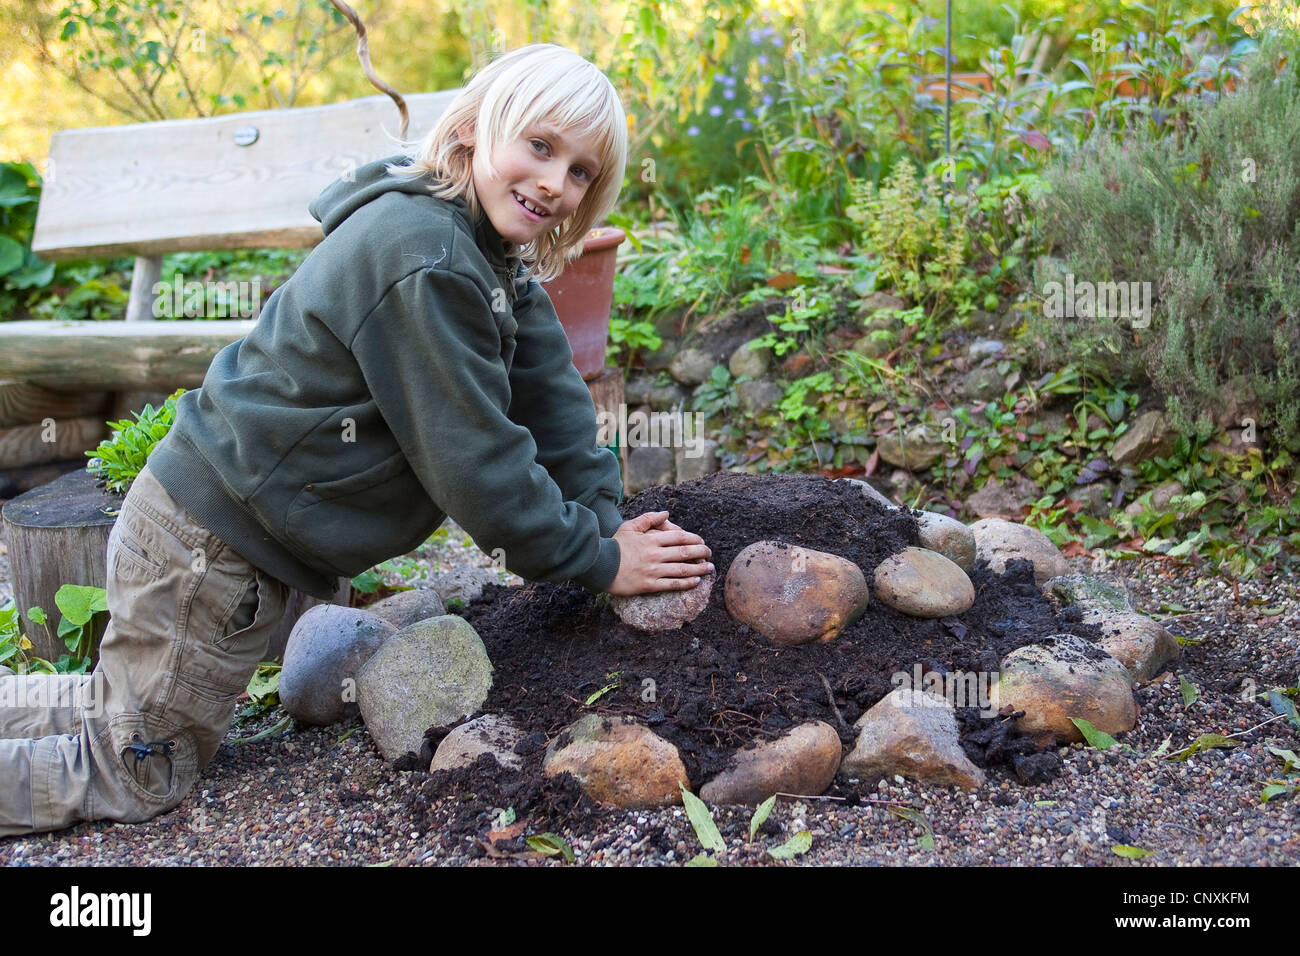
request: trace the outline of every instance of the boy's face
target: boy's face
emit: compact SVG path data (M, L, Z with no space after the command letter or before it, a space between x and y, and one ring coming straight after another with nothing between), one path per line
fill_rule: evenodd
M559 227L577 208L598 172L597 151L593 138L561 133L553 126L539 125L525 130L521 137L500 147L491 157L499 175L492 178L487 168L484 150L475 148L472 169L474 186L481 205L498 233L506 240L522 246L543 234Z

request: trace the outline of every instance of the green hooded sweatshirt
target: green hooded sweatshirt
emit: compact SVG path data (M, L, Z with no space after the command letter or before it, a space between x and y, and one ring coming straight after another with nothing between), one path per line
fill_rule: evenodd
M573 580L592 590L605 590L617 575L620 478L616 456L596 444L596 412L551 302L535 278L529 279L485 215L472 222L466 201L430 196L428 178L393 178L383 167L406 159L396 155L331 184L309 207L326 235L291 278L269 297L252 332L217 353L200 388L180 397L175 425L148 460L151 472L185 510L254 565L307 594L328 599L339 576L352 577L380 562L415 549L450 515L488 554L500 551L506 568L531 581Z

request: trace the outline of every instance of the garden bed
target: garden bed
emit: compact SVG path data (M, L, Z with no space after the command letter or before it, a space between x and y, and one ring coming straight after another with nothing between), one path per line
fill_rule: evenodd
M926 672L996 672L1003 657L1016 648L1065 631L1095 641L1100 632L1079 622L1077 610L1062 610L1041 594L1028 561L999 576L981 565L972 574L977 599L968 612L929 620L900 614L873 600L864 615L829 642L779 647L728 616L721 587L734 556L753 541L774 539L847 557L870 579L879 562L917 541L917 526L909 511L885 509L848 484L814 476L751 476L723 473L696 481L652 489L623 504L625 516L666 509L683 528L700 534L711 547L718 581L705 612L678 630L646 634L626 626L598 597L573 585L534 584L519 588L490 587L462 613L482 638L494 668L493 686L483 711L508 716L526 733L521 774L503 773L489 757L469 769L436 773L425 788L426 794L474 793L460 805L460 826L473 829L478 815L492 807L547 808L562 818L594 808L568 781L547 781L541 773L544 745L585 712L634 718L677 747L691 783L698 785L722 771L734 753L753 742L775 739L797 724L820 720L838 729L842 744L853 745L855 720L897 686L894 674L911 674L918 663ZM1012 731L1013 720L979 718L978 707L958 708L963 748L975 764L988 768L1044 747ZM430 728L420 753L397 761L402 769L425 769L449 728ZM854 802L876 786L876 779L848 784L842 779L831 792Z

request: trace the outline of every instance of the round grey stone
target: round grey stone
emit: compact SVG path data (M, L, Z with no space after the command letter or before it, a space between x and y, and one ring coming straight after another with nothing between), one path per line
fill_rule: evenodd
M295 720L315 726L327 726L358 713L356 682L359 672L371 657L398 629L388 621L367 611L322 603L312 607L296 622L287 641L279 686L280 703Z

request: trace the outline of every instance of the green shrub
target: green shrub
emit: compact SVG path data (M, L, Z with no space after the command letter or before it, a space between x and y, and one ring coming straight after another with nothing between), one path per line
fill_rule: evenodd
M113 430L112 436L86 455L92 459L86 468L103 480L106 488L112 492L125 493L143 468L155 446L169 431L174 421L176 402L185 389L178 389L157 409L147 403L142 411L133 413L136 419L107 423Z
M1164 392L1175 426L1204 438L1212 433L1214 413L1228 407L1253 407L1273 442L1292 447L1300 436L1300 148L1300 43L1294 35L1269 36L1246 62L1240 91L1194 109L1186 136L1158 139L1146 131L1120 142L1095 137L1073 156L1044 171L1049 190L1036 202L1045 237L1066 265L1036 269L1035 292L1049 297L1051 281L1150 282L1150 316L1101 316L1095 307L1087 318L1049 317L1046 298L1030 327L1047 342L1044 358L1049 365L1074 364L1112 380L1150 379Z

